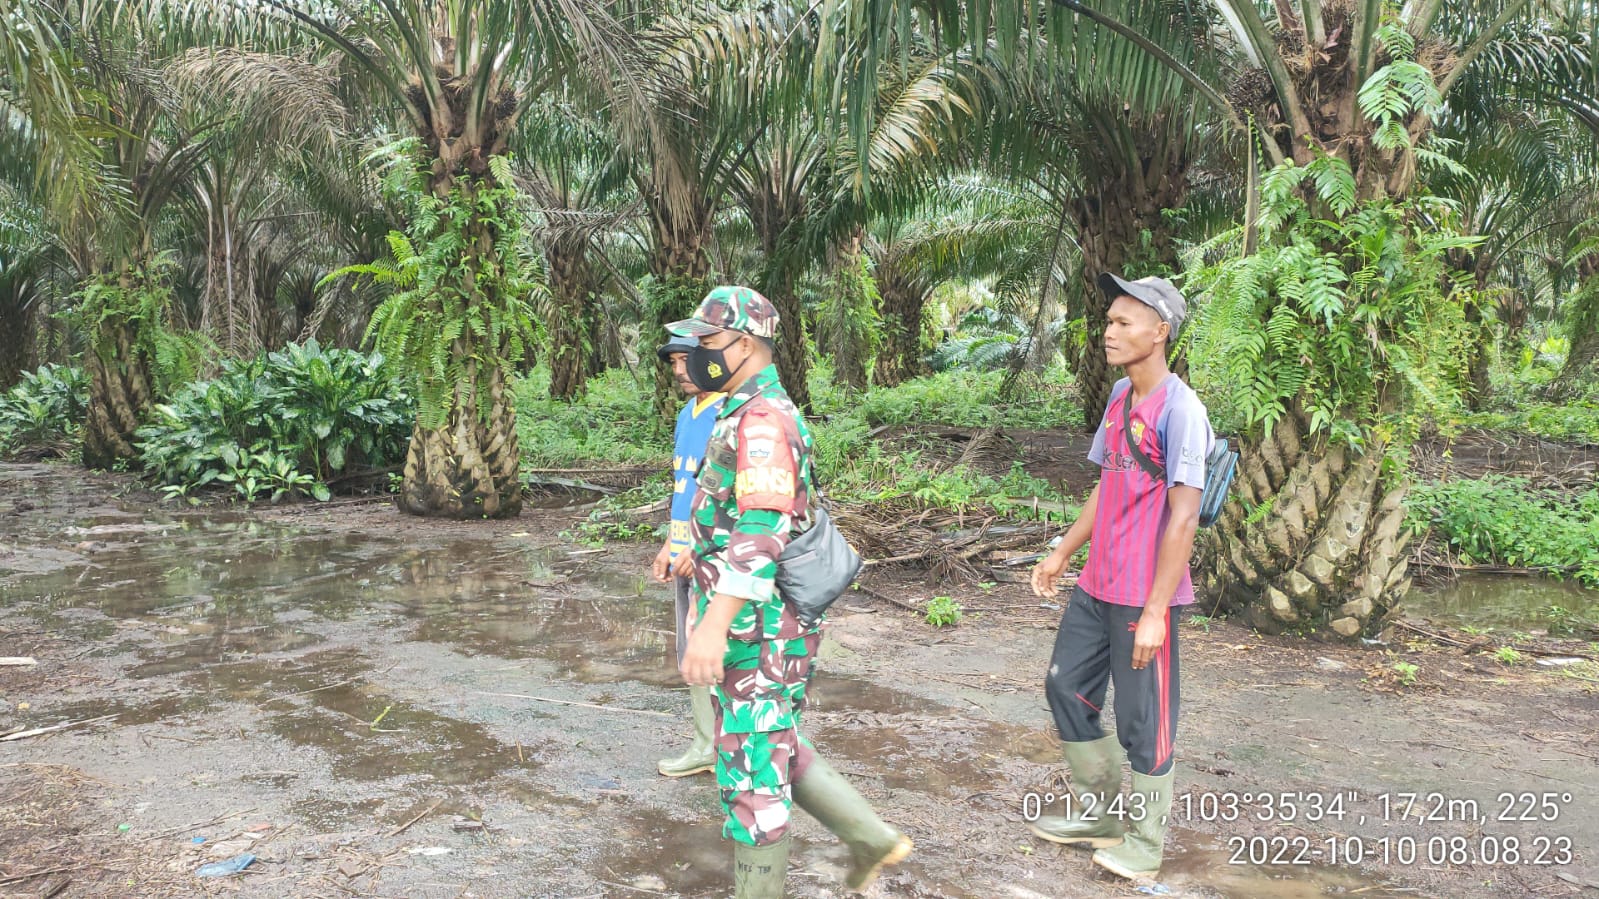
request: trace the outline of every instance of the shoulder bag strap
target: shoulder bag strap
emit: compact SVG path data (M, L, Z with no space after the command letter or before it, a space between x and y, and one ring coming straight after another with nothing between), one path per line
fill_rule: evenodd
M1151 460L1141 449L1138 440L1134 438L1130 428L1133 389L1130 384L1123 396L1124 409L1123 414L1124 438L1134 459L1151 478L1158 483L1164 483L1166 478L1165 469Z

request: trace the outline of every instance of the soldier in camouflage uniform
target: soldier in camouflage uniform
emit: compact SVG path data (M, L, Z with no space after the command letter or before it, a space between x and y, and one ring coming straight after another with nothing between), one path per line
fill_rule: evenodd
M716 287L691 318L668 326L673 334L698 338L698 346L689 353L688 372L702 390L729 392L707 447L691 521L697 618L681 667L689 685L712 685L715 710L716 777L726 816L723 835L735 841L735 894L738 899L774 899L782 894L789 850L788 829L791 805L797 803L843 840L851 851L850 890L864 890L884 866L897 864L911 852L911 840L878 818L865 799L798 734L799 717L820 634L800 621L776 590L777 560L791 538L812 525L811 435L780 382L771 355L779 317L768 299L748 288Z

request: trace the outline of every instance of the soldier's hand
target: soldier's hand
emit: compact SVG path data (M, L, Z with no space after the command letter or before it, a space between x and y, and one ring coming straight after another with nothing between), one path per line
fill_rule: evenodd
M689 638L680 669L686 683L692 686L711 686L721 682L723 675L723 660L727 650L727 638L725 632L719 635L715 634L713 628L695 627Z
M692 552L686 550L679 554L677 558L673 563L671 573L677 577L688 578L692 577L694 572L694 565Z
M664 582L668 581L671 567L670 542L662 545L652 564L652 574L657 581Z
M1050 598L1057 597L1059 590L1059 581L1065 572L1070 560L1066 557L1060 557L1055 553L1050 553L1032 569L1031 586L1036 596Z

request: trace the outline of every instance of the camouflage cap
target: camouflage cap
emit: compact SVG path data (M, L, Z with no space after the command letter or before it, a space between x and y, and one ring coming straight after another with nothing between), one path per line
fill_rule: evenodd
M737 286L717 286L705 297L692 318L675 322L666 326L670 333L678 336L699 337L725 330L733 330L768 339L775 339L779 318L776 309L768 299L753 289Z

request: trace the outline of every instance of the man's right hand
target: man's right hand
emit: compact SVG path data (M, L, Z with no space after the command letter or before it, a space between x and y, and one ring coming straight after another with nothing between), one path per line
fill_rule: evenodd
M671 579L671 563L670 540L663 545L652 563L652 574L657 581L664 583Z
M1036 597L1055 598L1059 591L1059 581L1068 568L1070 557L1053 552L1037 564L1032 571L1031 585Z

